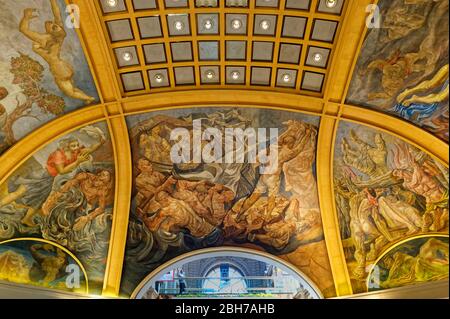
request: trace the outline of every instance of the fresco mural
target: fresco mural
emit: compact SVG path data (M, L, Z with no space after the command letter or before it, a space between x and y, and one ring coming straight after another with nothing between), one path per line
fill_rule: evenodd
M319 118L298 113L264 109L232 108L192 108L148 113L128 117L134 164L134 190L124 270L122 281L122 294L130 295L139 282L155 268L174 257L195 249L218 246L238 246L261 250L276 255L297 266L316 283L326 296L335 296L334 286L324 239L319 208L315 172L316 141ZM258 136L258 155L255 162L250 161L251 147L251 134L230 143L235 147L227 149L226 129L239 129L245 133L258 128L268 129L263 136ZM176 153L186 159L180 163L173 161L173 152L180 140L170 135L179 128L185 131L188 144L203 136L203 141L197 143L203 151L201 161L195 162L195 148L185 152L179 149ZM263 155L278 154L278 160L271 170L261 173ZM240 160L228 161L228 155L236 153L242 149L246 155ZM269 128L278 129L277 138L269 137ZM207 136L209 127L218 129L213 138ZM216 146L225 148L224 152L216 151ZM205 154L205 149L209 150L210 159Z
M380 0L378 4L380 11L381 27L369 29L357 63L347 98L348 103L356 105L362 105L399 116L427 130L448 143L449 104L448 100L449 90L449 73L448 68L449 36L448 32L449 20L449 2L445 0L426 1L422 0Z
M369 291L398 287L425 282L448 279L449 275L449 242L448 237L431 236L423 238L415 238L403 243L389 251L377 262L369 277L368 286Z
M43 238L56 243L66 248L80 260L88 273L90 293L101 293L107 255L111 224L114 193L114 171L112 147L105 122L81 128L47 145L28 160L0 186L0 242L14 238L29 237Z
M82 265L68 253L68 251L51 243L36 239L34 240L17 240L0 243L0 280L23 284L27 284L47 288L51 288L73 292L82 293L87 293L88 289L85 276ZM70 266L80 270L74 278L69 278L72 274Z
M363 126L347 122L341 122L338 130L334 163L334 176L336 203L339 216L341 235L355 294L366 290L367 266L374 262L385 249L397 241L409 236L432 232L448 233L448 169L423 152L392 136Z
M28 0L26 1L0 1L0 131L0 154L20 139L38 127L56 117L99 100L91 74L75 29L66 26L66 3L62 0Z

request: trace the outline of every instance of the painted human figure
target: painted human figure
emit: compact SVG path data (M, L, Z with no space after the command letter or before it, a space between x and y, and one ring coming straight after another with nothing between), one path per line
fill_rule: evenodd
M385 142L381 134L375 134L374 141L376 146L373 146L359 138L353 130L351 132L351 140L355 143L356 147L352 148L347 140L348 139L343 139L341 146L343 154L344 163L359 170L361 172L373 178L384 174L388 172L386 161L387 161L387 150Z
M56 248L51 245L47 244L35 244L30 247L30 253L33 258L35 262L30 270L30 278L34 281L42 280L43 284L48 284L57 279L65 275L65 267L68 263L67 255L64 251L59 248Z
M155 200L160 204L161 208L157 213L150 217L143 218L145 225L152 231L156 231L161 230L170 233L178 233L184 229L188 230L192 236L200 238L208 235L214 231L215 227L202 218L198 216L192 208L186 203L180 200L174 198L168 193L164 191L161 191L155 195Z
M267 209L270 213L276 205L275 201L280 189L281 175L284 164L293 159L299 154L304 147L307 141L305 137L310 135L308 134L303 135L300 141L297 141L294 136L287 134L280 137L277 145L271 144L269 148L269 152L278 152L278 161L276 169L273 173L261 175L253 192L248 199L245 200L240 215L238 219L243 218L242 214L244 214L263 194L268 193L268 205ZM306 130L310 130L308 127Z
M235 197L235 193L227 188L226 186L220 184L216 184L208 190L206 195L202 202L203 202L204 206L208 207L211 212L210 216L204 216L208 221L215 226L221 225L227 212L226 205L230 203Z
M136 188L138 192L135 198L137 209L139 214L145 214L149 209L149 204L159 189L164 183L167 178L161 173L153 169L153 166L150 161L144 158L140 158L138 162L138 169L140 172L135 181L136 185Z
M403 180L403 187L418 195L423 196L426 200L426 210L423 216L423 231L429 231L427 230L438 231L448 227L448 191L437 181L424 170L416 161L412 161L412 172L405 169L397 169L393 171L393 175Z
M34 216L41 208L44 213L49 211L45 203L53 191L57 190L68 180L72 178L79 171L91 169L91 165L92 158L90 154L94 152L105 143L105 139L100 136L100 140L95 144L89 147L82 146L77 138L67 138L60 141L59 146L56 150L49 155L45 170L38 172L33 172L26 176L19 176L10 180L8 184L9 194L0 199L0 207L10 204L15 202L26 207L28 211L22 220L22 223L31 227L35 226Z
M37 9L28 8L24 10L24 14L19 27L20 32L33 41L33 51L44 59L48 64L55 81L60 90L66 95L71 98L82 100L88 105L95 101L94 97L89 96L81 90L76 87L73 80L74 72L72 66L61 58L61 48L66 37L66 33L64 29L61 12L56 0L50 0L52 10L54 17L54 21L45 21L45 33L40 33L30 29L30 22L39 16L35 15Z
M169 143L165 138L161 137L161 126L156 126L152 129L150 134L141 134L139 141L139 146L141 149L145 158L153 162L166 163L171 163L170 157L170 153L171 147Z
M88 205L87 210L87 214L76 219L72 229L79 232L86 224L105 212L107 207L113 205L114 195L114 181L111 173L107 170L102 170L96 174L85 172L78 173L75 177L64 184L61 189L52 193L44 205L45 209L43 209L44 214L48 215L50 211L58 201L64 193L68 192L71 188L78 187L82 193L83 193Z
M182 201L189 205L200 217L207 217L210 213L207 207L204 206L198 196L200 192L196 191L197 187L202 185L206 187L206 181L193 181L179 180L176 185L175 191L173 192L172 196L177 199Z

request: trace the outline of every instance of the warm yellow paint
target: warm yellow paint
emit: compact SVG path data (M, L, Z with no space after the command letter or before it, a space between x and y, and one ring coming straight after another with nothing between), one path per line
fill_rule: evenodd
M335 203L333 184L333 169L334 147L334 142L338 124L337 120L330 118L322 118L318 135L316 167L317 167L317 181L318 187L320 208L325 240L336 290L337 296L342 296L352 294L352 289L350 279L346 265L346 261L341 242L340 230Z

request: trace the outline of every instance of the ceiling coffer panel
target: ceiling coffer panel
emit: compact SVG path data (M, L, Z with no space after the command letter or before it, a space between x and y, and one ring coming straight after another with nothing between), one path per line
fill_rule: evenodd
M99 15L103 21L111 51L116 63L117 77L123 96L152 93L168 90L200 88L204 85L219 87L265 89L316 96L322 96L346 6L346 0L318 0L314 6L309 0L258 0L254 1L234 0L215 1L211 0L178 0L130 1L116 1L112 8L109 1L96 0ZM159 77L156 83L155 74Z

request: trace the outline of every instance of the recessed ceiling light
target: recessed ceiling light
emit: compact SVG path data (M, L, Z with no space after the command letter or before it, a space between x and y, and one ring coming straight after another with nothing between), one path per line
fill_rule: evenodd
M163 81L164 77L161 73L159 73L155 75L154 78L156 82L161 83Z
M181 31L184 29L184 25L183 22L179 21L176 21L174 24L176 30Z
M212 29L213 25L213 21L209 19L208 19L204 21L204 28L208 30Z
M321 61L323 57L321 53L315 53L313 56L314 61L318 63L319 62Z
M211 70L207 70L205 74L207 78L211 80L212 79L215 77L215 72Z
M241 28L242 27L242 23L241 20L237 19L235 19L231 21L231 25L233 29L237 30Z
M232 79L234 80L238 80L240 77L240 73L237 71L233 71L231 74Z
M122 55L123 60L127 62L131 61L133 57L133 56L130 52L126 51L128 52L124 52Z
M112 7L116 7L117 5L117 0L108 0L107 3L108 6Z
M326 6L330 8L334 8L337 4L337 0L326 0Z
M269 21L265 20L263 20L262 22L261 20L260 27L264 30L268 30L270 26L270 25Z
M282 77L283 82L287 83L291 82L292 79L290 75L288 74L284 74Z

